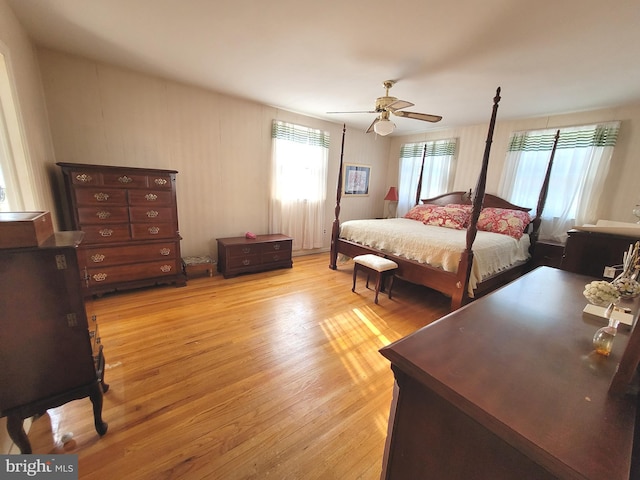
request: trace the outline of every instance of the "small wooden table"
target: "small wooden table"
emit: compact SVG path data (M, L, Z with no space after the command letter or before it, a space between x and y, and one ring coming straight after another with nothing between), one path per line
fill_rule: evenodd
M292 238L281 234L270 234L268 235L257 235L255 239L250 239L243 237L217 238L218 252L218 270L226 279L243 273L249 273L280 268L292 268Z
M384 466L383 478L481 479L628 479L630 475L637 398L633 395L613 395L609 388L629 338L628 332L620 331L616 337L612 354L608 358L593 353L592 336L603 323L582 313L586 301L582 294L583 286L594 278L541 266L501 289L382 349L381 353L391 361L396 381ZM637 301L633 305L637 315Z

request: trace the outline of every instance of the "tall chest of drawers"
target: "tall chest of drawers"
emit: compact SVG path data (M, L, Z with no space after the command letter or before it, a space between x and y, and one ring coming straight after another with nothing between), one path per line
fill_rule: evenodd
M185 286L186 280L181 267L181 263L176 196L176 171L66 163L58 163L62 170L72 230L82 230L85 234L85 240L79 251L79 260L86 295L93 295L105 292L158 284L172 283Z

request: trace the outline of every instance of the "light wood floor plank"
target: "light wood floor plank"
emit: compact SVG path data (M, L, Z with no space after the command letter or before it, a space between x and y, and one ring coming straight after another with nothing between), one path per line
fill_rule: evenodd
M352 263L342 264L336 272L328 269L328 253L294 258L294 268L224 279L220 275L191 279L184 288L160 287L108 295L94 301L90 307L97 317L108 366L105 377L111 388L105 395L103 415L110 428L102 439L94 431L90 403L86 398L51 410L35 421L29 435L35 453L78 453L80 479L126 478L131 479L378 479L380 473L394 378L387 362L377 350L448 313L449 299L425 288L396 281L393 300L381 293L379 306L373 303L373 291L366 289L364 277L358 279L356 293L351 293ZM63 445L61 436L72 431L74 439Z

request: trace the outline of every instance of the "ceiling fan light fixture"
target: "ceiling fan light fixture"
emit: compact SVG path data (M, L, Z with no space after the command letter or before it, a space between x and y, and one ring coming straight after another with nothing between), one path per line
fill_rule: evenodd
M394 123L388 119L380 119L374 126L374 130L376 134L383 136L389 135L394 131L395 127Z

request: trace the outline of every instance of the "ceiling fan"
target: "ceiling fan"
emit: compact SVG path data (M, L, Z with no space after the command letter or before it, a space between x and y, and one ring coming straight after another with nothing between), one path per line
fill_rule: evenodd
M441 120L441 116L426 114L401 110L415 105L413 103L398 99L389 95L389 90L396 82L393 80L388 80L383 82L386 92L385 96L380 97L376 99L375 110L367 111L337 112L327 112L331 113L375 113L379 114L369 127L366 132L367 133L374 131L379 135L387 135L393 132L395 128L395 124L390 119L390 114L397 116L431 122L437 122Z

